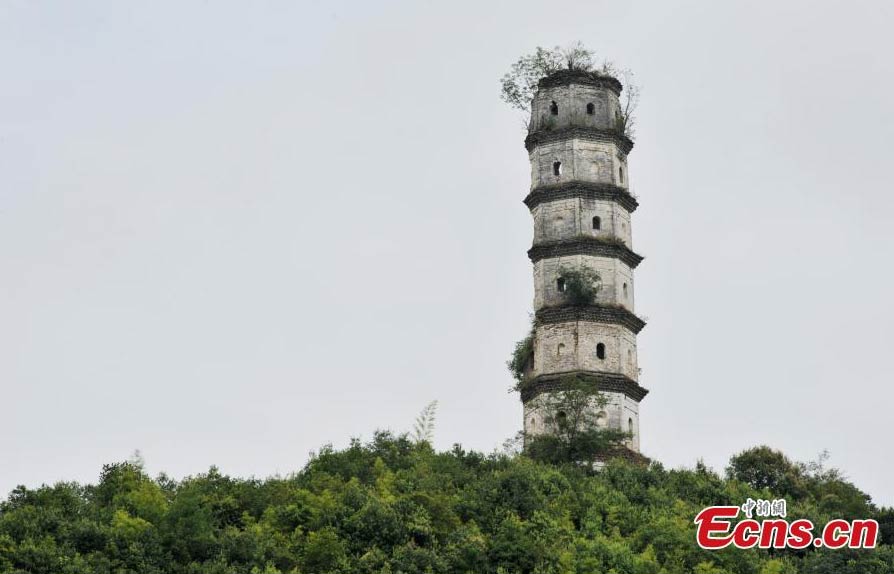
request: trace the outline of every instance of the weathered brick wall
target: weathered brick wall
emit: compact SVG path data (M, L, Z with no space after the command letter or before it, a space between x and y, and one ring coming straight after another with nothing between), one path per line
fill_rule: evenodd
M572 84L540 89L532 102L532 120L530 128L532 132L547 129L559 129L570 126L595 128L608 130L615 128L615 118L620 108L618 96L610 90L601 87ZM551 106L554 101L558 107L558 115L551 114ZM587 114L587 106L592 102L594 114Z
M617 144L611 141L593 141L580 137L575 137L556 141L538 144L529 154L532 170L532 189L539 186L555 184L567 181L578 181L611 184L626 188L628 184L627 157L617 149ZM559 175L555 175L555 162L560 162Z
M616 202L612 201L583 198L570 198L540 204L534 207L532 214L534 221L534 243L572 238L580 235L607 239L613 237L621 239L629 248L633 248L630 224L630 213ZM599 229L594 229L593 218L599 217Z
M531 376L576 371L587 371L619 373L635 381L639 380L639 374L635 334L625 326L585 321L575 321L565 323L538 325L534 343L534 364ZM600 359L597 355L597 347L601 342L605 347L605 359Z

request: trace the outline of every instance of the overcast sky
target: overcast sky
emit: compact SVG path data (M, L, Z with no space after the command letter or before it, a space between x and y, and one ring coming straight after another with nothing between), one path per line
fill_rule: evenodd
M641 407L642 450L669 467L692 466L700 458L720 472L734 452L765 442L798 460L813 460L821 450L879 503L894 505L891 351L894 178L891 171L894 5L889 2L512 2L2 2L0 15L0 492L62 480L95 481L103 463L123 460L140 448L150 471L181 477L218 465L227 474L262 477L299 470L312 450L385 428L404 432L428 401L439 400L435 445L492 451L521 427L521 406L504 363L515 341L525 334L532 302L531 217L522 202L530 183L521 117L499 100L499 78L521 53L578 40L634 72L643 90L629 180L642 205L633 216L634 245L647 258L637 269L637 310L650 318L638 341L642 385L651 390Z

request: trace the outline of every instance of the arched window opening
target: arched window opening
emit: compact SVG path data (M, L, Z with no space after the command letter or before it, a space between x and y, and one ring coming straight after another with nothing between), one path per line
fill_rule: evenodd
M536 419L535 417L531 417L530 420L530 424L533 428L536 424Z
M603 360L605 359L605 345L602 343L598 343L596 347L596 355L598 359Z
M558 115L558 106L556 102L552 100L550 107L550 113L555 116Z
M557 356L562 356L563 352L564 352L565 346L563 343L559 343L557 347Z
M556 422L557 422L559 426L563 426L567 424L567 413L564 411L559 411L556 416Z
M553 164L553 175L557 176L561 175L561 162L556 160Z
M592 103L588 103L586 107L586 113L589 115L594 115L595 111L595 105Z
M557 278L556 283L557 291L561 293L564 293L566 289L566 283L565 278L561 277Z
M628 417L628 432L630 432L632 434L634 431L633 420L631 416L629 419Z
M623 283L622 289L623 291L623 295L624 299L627 299L628 297L628 287L626 283Z
M603 427L606 426L607 415L605 411L599 411L597 414L596 418L596 422L597 426Z
M619 181L622 185L624 182L624 171L623 167L619 167Z
M595 215L592 219L592 228L595 230L600 230L601 228L601 221L600 217L596 216Z

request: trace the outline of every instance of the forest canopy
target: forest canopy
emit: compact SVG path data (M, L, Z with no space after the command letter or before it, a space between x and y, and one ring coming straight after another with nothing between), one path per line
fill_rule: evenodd
M668 470L656 461L647 466L614 461L598 472L582 465L539 463L523 455L476 453L457 446L446 452L435 452L427 441L379 432L369 442L353 441L347 449L323 448L295 475L262 480L232 478L213 468L206 473L176 481L162 475L151 479L139 460L105 465L96 484L61 483L34 489L17 487L0 506L0 572L43 574L108 573L453 573L776 574L877 574L894 572L894 518L890 509L877 509L864 492L821 464L797 464L768 447L753 448L733 458L723 477L700 464L689 470ZM715 552L701 550L695 543L693 517L707 505L740 503L748 498L788 498L790 517L807 517L822 525L832 518L875 518L880 522L882 545L873 550L746 551L731 549Z

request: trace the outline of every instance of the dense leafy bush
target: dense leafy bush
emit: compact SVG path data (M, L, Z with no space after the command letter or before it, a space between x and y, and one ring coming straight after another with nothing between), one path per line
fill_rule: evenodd
M534 352L534 346L535 328L532 319L532 325L530 330L526 337L516 343L510 358L507 362L507 367L512 375L517 384L513 390L517 390L524 380L526 370L533 360Z
M576 267L561 267L559 270L559 275L564 282L564 293L566 301L570 304L576 306L586 306L594 303L597 295L601 287L601 278L596 271L584 265Z
M544 465L522 456L484 455L455 447L450 452L434 452L427 443L379 432L367 445L356 441L343 451L324 448L295 476L262 480L229 478L213 468L208 473L176 482L164 477L150 479L138 463L106 465L96 486L66 483L35 489L17 488L0 507L0 571L57 574L106 573L315 573L562 573L667 574L716 573L761 574L889 573L894 571L894 550L890 545L863 551L807 551L802 553L726 550L714 553L699 549L694 540L693 516L707 504L738 503L746 498L769 498L778 494L732 478L724 479L700 465L693 470L667 470L655 462L647 468L616 461L597 473L575 465ZM807 470L799 475L797 490L788 493L790 515L809 517L821 524L830 516L854 513L880 520L883 532L891 533L892 512L876 510L859 490L835 475ZM776 475L773 468L746 469L749 452L735 467L759 483Z

